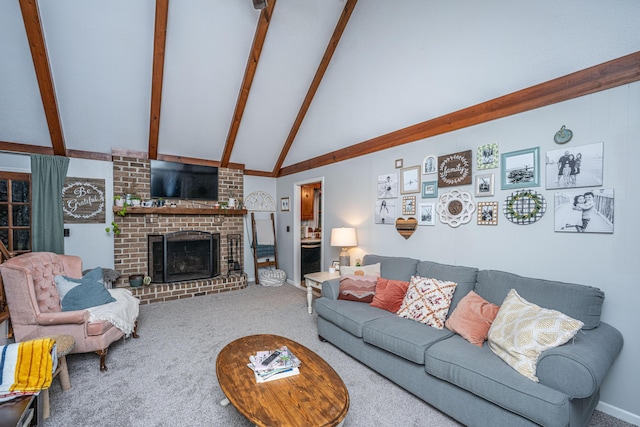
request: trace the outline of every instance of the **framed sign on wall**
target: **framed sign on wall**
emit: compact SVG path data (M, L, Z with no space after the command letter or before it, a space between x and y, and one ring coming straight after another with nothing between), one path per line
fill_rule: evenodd
M472 150L468 150L463 152L454 153L447 155L438 157L438 187L446 187L471 184L472 182Z

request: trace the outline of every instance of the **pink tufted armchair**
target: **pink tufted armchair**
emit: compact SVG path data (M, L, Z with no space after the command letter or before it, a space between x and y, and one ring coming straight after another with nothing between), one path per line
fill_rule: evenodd
M107 321L89 322L89 311L83 310L62 312L60 298L54 282L54 276L61 275L76 278L82 278L82 263L80 257L44 252L32 252L13 257L0 265L13 331L17 342L32 338L57 334L66 334L75 337L75 346L72 353L82 353L95 351L100 357L100 371L107 370L105 361L109 345L123 336L123 332Z

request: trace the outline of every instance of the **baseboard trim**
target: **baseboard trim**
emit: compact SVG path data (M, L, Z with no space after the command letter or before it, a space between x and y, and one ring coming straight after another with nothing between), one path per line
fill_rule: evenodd
M596 409L602 412L622 420L629 423L636 425L640 425L640 415L634 414L604 402L600 401L596 407Z

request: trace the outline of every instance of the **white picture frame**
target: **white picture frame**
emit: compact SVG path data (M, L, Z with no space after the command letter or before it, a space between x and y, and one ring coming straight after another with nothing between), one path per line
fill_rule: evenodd
M436 213L435 203L419 203L418 206L417 216L418 218L418 225L427 226L435 226L435 219L437 214Z

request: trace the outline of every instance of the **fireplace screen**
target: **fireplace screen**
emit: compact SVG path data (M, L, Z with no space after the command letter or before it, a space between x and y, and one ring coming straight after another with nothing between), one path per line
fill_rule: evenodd
M220 274L220 235L199 231L182 231L163 235L148 235L148 243L150 276L153 283L163 283L210 278Z

